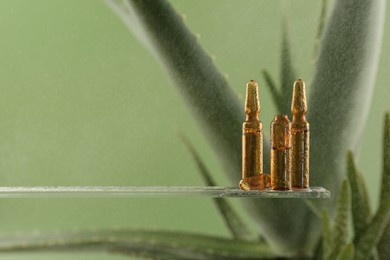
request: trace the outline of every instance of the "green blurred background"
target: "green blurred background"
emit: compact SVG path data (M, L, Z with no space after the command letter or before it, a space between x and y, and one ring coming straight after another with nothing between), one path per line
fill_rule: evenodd
M177 132L183 133L193 142L220 185L231 185L224 175L215 155L208 145L191 114L158 63L127 29L102 0L0 0L0 183L5 186L34 185L204 185L193 160L177 136ZM175 0L171 3L186 17L186 23L193 32L200 35L200 41L208 52L216 58L215 62L228 77L229 81L242 102L246 83L249 79L258 79L261 89L262 120L267 134L269 123L276 110L261 75L261 70L267 68L278 81L282 20L287 19L294 62L298 76L306 80L310 92L310 83L313 73L313 49L322 1L299 0L293 1L193 1ZM210 199L180 198L141 198L137 199L78 199L0 200L0 234L3 238L15 232L52 231L118 227L163 229L189 231L225 236L229 235ZM371 199L376 205L381 165L381 138L383 113L390 108L389 74L390 40L390 21L387 19L377 82L358 164L369 185ZM103 254L25 254L0 254L0 259L125 259L130 258ZM237 209L241 209L238 200L231 200ZM315 165L311 165L311 173L316 174Z

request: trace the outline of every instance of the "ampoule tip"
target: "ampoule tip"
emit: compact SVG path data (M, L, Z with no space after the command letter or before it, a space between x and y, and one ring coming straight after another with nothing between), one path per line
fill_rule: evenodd
M260 106L258 90L258 85L256 81L255 80L251 80L247 83L246 90L246 96L245 107L245 111L247 115L253 115L257 114L260 110Z

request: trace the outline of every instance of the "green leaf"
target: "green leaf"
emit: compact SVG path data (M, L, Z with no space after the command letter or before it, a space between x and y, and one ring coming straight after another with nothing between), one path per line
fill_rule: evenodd
M321 185L330 190L333 198L337 198L341 182L346 177L345 166L345 155L349 149L355 152L359 150L365 124L370 106L378 64L384 23L385 5L385 0L368 1L358 0L338 0L333 2L333 7L323 33L313 80L310 86L308 105L308 120L311 130L311 146L320 149L310 154L311 173L310 180L312 185ZM304 221L309 227L312 221L316 221L314 217ZM329 207L333 208L336 201L332 200Z
M239 106L237 98L228 85L225 79L215 66L208 54L202 49L194 35L188 31L182 20L181 16L177 14L168 2L164 0L130 0L125 4L119 4L123 1L110 0L110 6L115 6L114 11L118 12L120 17L131 30L139 26L144 30L143 34L153 49L153 53L163 66L179 91L184 97L188 105L194 112L211 144L224 164L227 173L235 185L239 184L241 168L241 126L243 118L243 107ZM288 253L294 248L302 252L311 246L301 246L307 238L314 246L316 241L301 232L307 225L300 220L310 218L312 214L303 202L284 200L263 200L249 199L244 201L246 206L256 221L267 234L268 239L274 241L273 245ZM269 142L264 141L264 158L269 158L270 149ZM264 159L264 170L269 169L269 161ZM294 212L294 217L285 214L285 212ZM287 227L291 231L286 235ZM127 19L129 15L135 16Z
M333 247L332 239L332 235L331 231L329 215L327 211L325 210L323 210L322 215L322 258L320 259L328 259L329 255L330 257L332 247Z
M352 197L352 212L354 229L355 237L356 242L367 225L371 216L370 208L369 203L366 192L364 183L362 180L360 175L357 171L354 161L352 152L348 152L347 161L347 165L348 179L350 183L351 187Z
M292 63L291 53L288 36L287 24L285 20L283 24L282 34L282 38L281 53L280 57L281 61L280 76L281 80L280 81L281 85L280 89L276 87L276 85L267 70L263 70L263 77L267 85L270 89L272 96L277 107L278 113L285 114L289 114L291 110L291 102L292 98L293 84L296 79L294 69Z
M342 184L341 190L338 201L336 211L336 215L334 229L332 233L332 248L331 253L328 259L334 259L341 254L344 248L347 244L349 232L348 228L350 223L351 205L351 192L350 185L348 180L344 180Z
M115 6L114 10L118 13L127 26L132 30L143 30L143 38L147 39L148 45L152 47L152 52L184 98L186 103L200 123L211 144L217 151L232 178L238 183L240 175L236 173L241 171L241 126L243 118L244 106L241 106L236 94L231 89L223 74L218 70L209 54L200 46L196 36L189 31L185 25L182 18L166 0L139 0L119 1L111 0L109 6Z
M335 259L337 260L353 260L354 258L354 246L351 242L350 244L346 245L343 250L342 250L340 255Z
M66 252L81 251L89 251L93 252L100 251L119 254L140 256L149 258L168 259L267 259L275 257L275 255L266 245L256 242L241 241L211 236L189 233L162 231L130 230L103 230L101 231L83 231L72 233L53 233L31 234L24 234L20 236L7 236L0 239L0 252L58 251Z
M379 259L386 259L390 254L390 222L389 222L386 227L384 232L381 238L377 248L378 248Z
M383 207L386 202L386 197L389 197L390 181L390 116L388 112L385 115L384 125L383 146L383 163L382 178L381 201L380 207ZM379 242L378 249L378 253L383 260L390 255L390 246L389 248L390 240L390 223L388 223L386 227L383 235Z
M358 176L358 184L361 189L362 198L363 202L367 208L368 213L370 218L372 214L371 206L370 205L370 201L366 184L365 185L365 181L362 175L360 173L356 176Z
M322 38L325 26L327 12L328 6L328 0L322 0L322 5L320 14L319 19L317 33L315 40L315 42L313 54L314 54L313 57L317 58L319 45L320 45L321 38Z
M384 20L385 6L385 0L368 1L358 0L339 0L334 2L334 6L323 34L314 76L309 97L308 115L312 136L311 147L321 147L321 152L315 152L311 154L311 165L315 167L315 173L311 177L312 182L327 187L332 193L333 197L337 197L340 183L345 177L344 169L345 165L344 159L348 148L354 152L358 151L371 101L379 59Z
M344 155L347 149L356 149L355 145L360 138L368 110L378 61L384 14L384 0L368 1L343 0L336 2L322 41L315 75L311 90L309 102L309 119L312 135L311 147L320 147L321 151L311 153L311 163L313 170L310 184L323 186L329 189L336 198L340 183L343 178ZM243 113L235 94L231 90L222 74L216 68L211 59L199 45L195 36L188 31L181 18L166 1L140 0L129 0L129 4L123 8L131 8L132 12L120 12L121 17L130 28L140 25L155 54L200 122L211 144L216 151L234 185L238 185L241 168L241 124ZM282 252L293 253L297 252L310 253L317 243L320 232L320 221L301 200L245 200L245 205L274 247ZM269 142L264 142L264 158L269 158ZM122 18L133 13L138 24L130 23L130 19ZM269 161L264 159L264 170L269 169ZM310 226L310 233L301 232Z
M364 233L361 238L357 241L356 245L356 259L367 259L370 255L372 251L376 246L379 242L389 222L390 216L390 192L389 194L390 183L390 120L388 112L385 116L384 124L383 145L383 167L381 189L381 194L379 208L377 212L371 222L366 229ZM383 240L387 240L389 238L384 236ZM383 255L383 252L379 251L379 255ZM381 250L382 247L378 248Z
M387 199L386 198L390 196L390 118L389 113L386 113L385 116L384 122L383 147L383 161L382 178L381 199L381 204L386 203Z
M373 218L359 240L358 240L356 244L356 248L355 259L360 260L368 259L368 258L379 242L389 221L390 217L390 199L387 197L387 205L381 205L378 211Z
M253 235L253 234L241 218L236 212L226 199L222 198L214 198L214 202L226 225L234 237L236 239L246 241L254 241L259 238ZM184 136L180 135L181 140L186 146L191 155L195 162L207 186L216 186L216 183L208 170L206 166L190 141Z
M271 92L271 95L273 99L278 111L282 111L283 109L281 98L281 94L274 81L271 76L267 70L263 70L262 73L264 79L266 84L266 86L268 86Z
M282 33L282 39L281 62L281 70L280 68L281 73L280 78L281 76L281 89L280 94L281 98L280 103L281 110L279 112L283 114L290 114L291 110L291 105L293 86L294 81L298 78L295 77L295 71L292 64L291 52L290 45L288 39L288 35L287 24L285 20L284 23Z

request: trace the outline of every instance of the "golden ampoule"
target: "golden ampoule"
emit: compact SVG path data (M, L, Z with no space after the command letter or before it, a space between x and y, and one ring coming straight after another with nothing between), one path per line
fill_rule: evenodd
M301 189L309 187L309 147L310 143L309 136L309 124L306 119L307 108L307 104L305 90L305 83L300 79L295 82L293 88L293 95L291 109L293 117L291 124L291 141L292 145L291 158L291 166L292 184L291 184L293 188L301 188Z
M291 143L290 142L291 132L291 127L290 122L287 115L276 115L273 120L271 124L271 139L270 143L271 147L271 190L287 190L291 189L291 170L290 163L291 159L290 154Z
M246 119L243 124L242 133L242 179L239 184L240 188L244 190L263 189L269 186L269 176L261 173L263 173L263 145L262 124L259 119L260 106L258 90L258 85L256 81L252 80L247 83L246 90L246 96L245 107Z

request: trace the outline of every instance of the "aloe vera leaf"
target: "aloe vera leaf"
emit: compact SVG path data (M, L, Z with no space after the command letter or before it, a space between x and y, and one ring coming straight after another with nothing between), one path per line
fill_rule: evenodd
M383 145L383 167L381 187L381 194L380 199L379 208L372 220L369 224L361 237L356 243L356 259L367 259L370 255L372 251L377 245L381 239L384 241L388 239L388 237L382 237L390 219L390 195L389 191L390 185L390 118L388 113L386 113L384 122ZM379 247L379 255L383 255L383 252L380 251L382 247Z
M383 29L385 8L385 0L372 1L339 0L335 1L322 38L313 81L310 87L308 113L311 135L311 185L323 186L330 190L333 198L337 198L341 183L345 176L345 155L347 150L358 151L365 121L368 114L379 58ZM279 218L284 221L263 217L259 213L259 220L273 224L264 227L262 232L268 235L280 250L289 250L312 251L320 234L319 222L315 215L310 213L301 201L280 201L268 206L282 210L277 213L265 206L258 209L270 216ZM333 200L327 205L332 211L337 201ZM291 230L290 235L280 236L282 230ZM293 212L288 219L283 217L283 212ZM310 232L303 232L299 230L310 230Z
M338 200L336 210L335 225L332 234L332 247L330 255L328 259L336 259L342 252L344 248L347 244L349 232L348 226L349 227L351 211L351 190L350 185L348 180L344 180L341 187L341 191Z
M277 107L278 113L285 114L289 114L291 110L292 88L293 84L296 79L295 76L295 72L294 68L292 64L291 51L290 45L288 39L288 34L287 25L285 21L283 25L282 35L281 56L280 54L281 64L280 71L281 85L280 89L276 87L276 85L267 70L263 70L263 77L266 83L270 90L275 103Z
M282 111L283 109L281 98L281 94L274 81L268 71L264 69L262 72L263 77L265 81L266 85L270 90L271 91L271 95L273 99L278 111Z
M236 240L241 240L246 241L250 241L259 240L258 236L254 236L254 235L247 226L238 214L225 198L215 198L213 200L227 227ZM205 164L202 160L199 154L195 149L191 142L184 136L180 135L181 140L184 143L196 164L207 186L216 186L216 183L210 173Z
M333 247L332 240L332 234L330 225L330 221L328 212L325 210L323 210L322 215L322 251L321 249L322 255L321 259L325 260L326 258L327 260L331 253L331 248Z
M344 156L349 148L355 153L359 150L363 130L367 117L372 96L379 58L383 30L385 7L385 0L370 1L340 0L335 2L323 35L314 77L309 98L308 120L311 124L311 147L319 148L311 153L311 165L315 167L315 174L310 175L313 184L326 186L336 198L341 180L345 178L344 165Z
M0 252L21 252L44 251L69 252L80 251L89 251L94 252L99 251L129 255L138 255L149 258L169 259L266 259L275 257L275 254L266 245L256 242L241 241L224 238L191 233L160 231L134 230L103 230L99 231L81 231L74 233L55 233L25 234L18 236L7 236L0 239Z
M108 4L123 21L137 38L148 50L150 52L156 57L157 55L153 46L142 28L142 26L134 13L134 12L130 7L127 1L117 0L106 0L105 2Z
M122 18L134 13L154 49L158 59L162 64L166 64L165 68L174 82L186 99L188 104L196 113L196 117L206 129L206 135L222 160L227 173L235 185L239 183L241 168L241 124L242 110L238 105L236 97L232 92L224 78L215 67L210 58L199 45L194 35L189 32L183 23L181 18L166 1L132 0L128 4L120 7L131 8L132 12L122 13ZM315 217L303 202L286 200L263 200L249 199L244 201L245 205L252 216L274 248L292 254L296 251L307 252L316 244L315 237L310 233L304 235L302 231L311 225L315 226L319 224L318 218L314 223L309 220ZM264 141L264 158L269 158L269 142ZM130 28L138 24L132 24L129 19L123 19ZM264 169L269 169L269 160L264 160ZM284 212L294 212L288 216ZM119 1L111 1L113 5ZM289 230L288 234L284 230Z
M385 115L383 143L383 158L382 179L381 198L381 202L380 207L383 207L387 197L389 197L390 181L390 116L388 112ZM378 245L378 253L380 257L384 259L389 256L390 252L390 246L389 248L390 238L390 223L388 223Z
M366 227L369 221L370 217L370 208L365 189L363 185L364 185L357 171L352 152L348 152L347 161L347 167L348 179L350 183L351 187L352 197L352 213L354 230L355 236L354 240L357 241L360 236L362 232Z
M328 7L328 0L322 0L322 5L320 14L319 18L318 27L313 50L313 55L314 59L316 59L318 55L318 50L323 33L326 22L327 11Z
M372 1L337 0L333 3L333 7L326 25L321 42L313 80L310 86L307 117L310 124L311 138L311 185L321 185L330 190L333 198L337 198L341 181L345 178L345 155L347 150L351 150L356 154L359 149L363 130L367 117L371 100L378 63L384 22L385 4L384 0ZM332 200L326 207L333 209L336 201ZM313 228L310 232L319 233L319 229Z
M358 260L368 259L372 252L375 248L379 242L389 221L390 217L390 196L384 201L388 205L381 205L377 212L374 216L372 220L369 224L360 238L356 243L355 259ZM379 253L381 256L382 254L380 251Z
M158 57L181 92L186 98L188 104L196 113L197 117L206 130L206 135L224 163L226 172L236 185L239 180L239 174L241 166L240 121L241 110L238 105L235 97L229 89L225 80L215 67L210 58L201 48L192 34L187 31L180 18L166 1L136 0L130 0L130 4L151 42ZM344 52L352 55L345 55L343 51L337 52L336 56L330 53L332 57L364 57L357 62L351 61L351 65L359 63L361 68L365 68L362 73L358 72L353 75L358 77L366 73L376 71L377 54L366 60L366 50L370 49L374 54L379 52L379 43L383 19L383 0L371 2L367 5L360 3L354 4L352 8L345 8L353 2L349 1L336 2L330 25L326 31L323 41L325 47L321 49L319 63L321 68L327 67L329 63L325 57L328 49L348 49ZM265 200L244 200L247 208L267 236L267 240L278 250L291 253L300 252L310 252L317 243L320 233L318 228L321 222L309 211L304 203L300 201L281 200L277 201ZM311 165L315 165L315 172L312 176L313 184L329 187L332 192L337 192L342 173L341 167L344 163L340 158L345 151L339 145L334 149L329 149L335 144L345 144L347 148L356 138L346 138L340 137L348 126L356 126L355 121L351 121L351 114L355 115L356 106L351 106L352 113L346 113L349 117L345 120L332 128L331 134L327 133L327 129L321 129L323 116L318 118L312 117L310 122L312 127L319 123L321 127L314 128L313 133L319 141L313 138L314 147L326 152L312 153ZM311 91L313 98L321 99L312 108L323 111L326 106L325 113L330 113L330 118L339 112L340 107L345 108L344 104L339 104L329 109L328 104L328 99L321 101L322 91ZM366 47L358 49L351 48L342 41L333 39L344 38L350 31L338 28L338 23L345 25L350 29L355 26L353 39L359 39L359 44L352 41L347 36L347 42L353 43L351 47ZM366 19L370 18L368 23L356 23L355 13L364 14ZM327 68L325 75L331 75L340 72L340 63L337 69ZM264 142L264 158L269 158L269 142ZM363 80L369 90L374 73L369 73L368 77L371 81ZM316 85L322 88L329 87L317 79ZM264 169L269 169L269 161L264 159ZM351 89L352 97L361 92ZM124 19L128 27L135 26ZM358 131L350 136L359 137ZM358 90L365 84L358 84ZM340 131L332 131L339 126ZM367 67L374 68L368 72ZM363 105L366 113L368 107ZM301 231L310 229L309 233ZM332 89L340 89L337 85ZM352 80L350 73L347 78ZM333 142L330 137L338 140ZM332 32L329 37L326 32ZM286 216L285 212L292 212ZM351 22L349 17L354 17ZM370 33L370 37L365 36ZM342 152L338 152L339 147Z
M387 114L386 112L384 121L383 146L383 159L382 178L381 199L381 203L385 203L386 199L386 198L390 196L390 116L388 112Z
M284 22L282 32L282 38L281 57L280 79L281 77L280 104L281 110L278 112L284 114L290 114L291 110L291 102L292 98L293 84L296 79L295 70L292 63L291 50L288 38L288 31L286 22Z
M144 37L152 47L156 57L179 91L184 97L185 101L201 125L210 143L217 152L233 179L238 183L241 169L241 125L244 117L243 110L236 95L232 90L222 73L218 70L209 54L200 46L196 36L189 31L183 22L182 18L166 0L155 1L149 0L114 1L109 1L110 6L116 6L115 11L119 12L126 25L132 30L142 30Z
M370 218L372 217L372 211L370 203L369 195L365 181L362 175L363 174L358 173L358 184L361 189L362 194L362 198L363 202L362 202L365 206Z
M386 259L390 254L390 223L388 223L377 247L378 251L379 259Z

